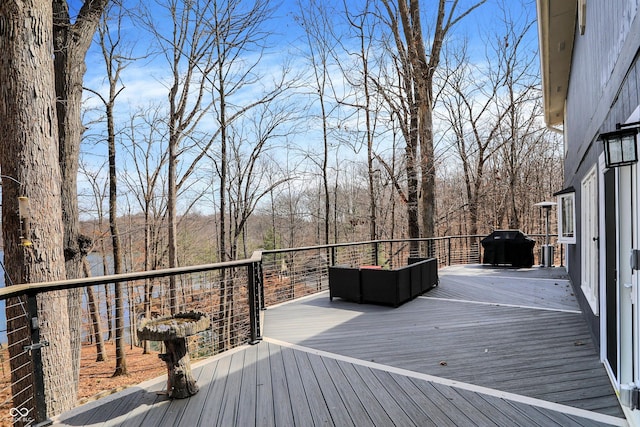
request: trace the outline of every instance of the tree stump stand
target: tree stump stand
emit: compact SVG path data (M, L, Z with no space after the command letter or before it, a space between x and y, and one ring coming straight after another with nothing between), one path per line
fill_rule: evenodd
M186 398L196 394L199 390L191 370L190 358L187 346L187 337L198 333L207 329L210 324L209 318L203 313L191 312L187 313L179 313L173 316L150 319L142 318L137 331L139 340L163 341L167 352L158 356L166 363L168 372L167 391L170 398Z

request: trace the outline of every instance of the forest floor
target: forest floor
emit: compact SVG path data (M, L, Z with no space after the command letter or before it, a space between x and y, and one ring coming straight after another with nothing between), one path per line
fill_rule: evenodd
M113 377L115 366L115 345L111 342L106 342L105 346L109 360L102 362L95 362L96 348L90 345L83 345L82 350L79 388L77 406L122 390L128 387L162 375L166 375L167 369L165 363L158 358L158 352L152 352L144 355L142 348L127 346L125 350L128 375ZM0 351L0 427L12 426L11 406L11 380L8 351L4 345Z
M108 360L103 362L95 362L95 347L84 345L82 349L82 358L80 372L80 383L78 395L78 401L79 405L121 390L125 388L167 373L166 364L158 358L159 352L152 352L143 355L143 348L126 346L126 357L127 375L113 377L115 366L115 346L113 342L105 342L105 346L108 356Z

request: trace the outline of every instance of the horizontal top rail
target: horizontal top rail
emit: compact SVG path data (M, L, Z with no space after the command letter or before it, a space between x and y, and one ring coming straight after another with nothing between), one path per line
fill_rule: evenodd
M47 282L16 284L0 288L0 300L27 294L37 293L57 290L72 289L86 286L125 282L127 281L192 273L222 269L226 268L247 266L261 261L262 255L261 251L257 251L252 254L251 258L239 260L193 266L170 268L150 271L136 272L63 280Z
M261 254L266 254L281 253L302 251L333 248L354 246L381 243L395 243L414 242L437 241L458 238L472 238L485 237L485 235L464 235L460 236L447 236L423 238L414 238L392 239L373 240L353 242L339 243L302 247L278 249L267 250L263 250Z
M425 238L373 240L301 247L269 250L256 250L250 258L232 261L191 266L171 268L157 270L109 275L45 282L17 284L0 288L0 300L27 294L32 294L50 291L79 288L84 286L99 285L111 283L115 283L152 278L209 271L227 268L247 266L261 261L264 254L278 254L311 250L317 250L373 244L422 242L431 241L441 241L450 239L477 238L485 237L485 235L474 235L448 236ZM528 234L528 236L537 237L546 236L543 234Z

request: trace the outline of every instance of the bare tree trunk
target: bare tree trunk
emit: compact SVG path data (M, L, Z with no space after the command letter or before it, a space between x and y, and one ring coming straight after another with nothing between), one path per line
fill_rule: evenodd
M227 259L227 251L226 242L227 238L226 221L227 214L226 210L227 178L228 165L227 142L226 109L224 85L223 84L222 70L218 69L218 77L220 84L218 92L219 100L220 149L220 163L219 174L220 178L219 205L219 261L224 263ZM221 344L220 351L230 348L230 337L228 332L230 328L229 307L229 302L228 302L230 290L227 283L227 272L223 268L220 272L219 306L218 311L222 316L219 322L218 333L219 341Z
M122 247L117 219L117 177L116 154L116 134L114 114L116 99L122 89L118 88L121 72L125 66L120 56L114 50L114 46L118 44L121 19L121 15L116 15L116 29L109 27L106 16L99 28L99 39L105 64L109 86L109 93L106 98L98 92L90 90L99 97L105 108L107 131L107 137L109 180L109 224L112 247L113 263L113 274L123 274L123 262ZM123 285L116 283L115 301L116 307L116 327L115 331L116 353L116 363L114 376L127 374L126 361L126 354L124 348L124 319L117 315L125 313L121 306L126 303L122 298L122 291L118 288Z
M83 127L81 117L83 80L86 69L85 56L90 45L101 15L109 0L96 0L85 5L81 10L73 23L69 14L67 0L52 0L53 8L53 43L58 136L59 140L59 161L62 178L61 195L61 202L64 227L64 252L67 278L80 278L82 271L82 258L87 255L80 246L79 221L77 191L78 164ZM72 348L72 358L76 379L79 378L81 334L81 289L75 289L68 292L69 327L71 332ZM77 389L77 380L73 386Z
M0 73L3 77L0 100L0 130L4 139L0 147L0 169L2 173L2 223L6 274L8 284L15 284L61 280L65 278L63 243L64 236L60 195L60 167L58 163L58 131L55 106L55 79L51 51L53 32L52 5L47 2L29 0L21 2L0 2ZM70 361L72 356L66 291L46 292L38 296L38 323L41 339L51 344L40 351L42 356L47 417L72 408L75 404L74 373L72 366L64 361ZM30 323L26 317L24 301L14 299L7 304L7 323L12 380L13 406L27 408L34 414L34 387L31 383L33 369L29 352L24 351L22 346L30 344ZM18 196L29 198L30 211L23 214L23 222L18 216Z
M362 66L361 82L351 85L360 86L364 94L364 104L357 106L361 111L365 118L365 129L367 152L367 168L369 203L369 236L370 240L376 240L378 235L377 228L377 216L378 212L377 199L378 195L375 192L375 180L376 172L374 168L374 161L375 157L374 148L374 133L376 112L372 110L371 78L369 69L370 53L372 46L372 40L371 33L367 34L367 29L372 33L375 28L367 28L367 21L371 14L370 9L371 5L371 1L366 1L362 11L353 11L346 7L345 10L349 24L354 29L356 37L359 42L359 47L358 58ZM349 71L344 70L345 78L351 82Z
M111 234L113 255L114 274L121 274L123 271L122 265L123 257L119 230L117 220L117 182L116 163L115 130L113 112L113 103L116 95L114 85L111 83L111 92L110 99L107 105L108 141L109 165L109 221ZM118 281L115 285L115 339L116 361L115 368L113 376L127 375L127 368L124 336L125 332L124 306L125 302L123 291L126 284ZM118 79L112 79L113 83Z
M421 157L417 160L421 173L422 213L422 236L433 237L435 229L435 165L433 141L433 80L440 61L440 56L445 36L454 25L487 0L480 0L469 6L467 10L456 16L458 2L438 1L438 8L431 38L430 52L426 52L421 23L420 0L399 0L396 5L401 24L401 29L396 19L396 13L390 0L383 0L389 19L404 73L405 85L405 93L410 111L410 129L404 130L408 156L419 149ZM413 209L413 191L408 191L409 234L414 238L417 226L411 223L417 219ZM408 167L408 179L413 181L413 171Z
M99 310L99 306L96 302L94 291L92 286L86 286L88 309L91 323L93 328L93 333L96 346L96 362L108 361L108 356L104 344L104 334ZM85 277L92 277L91 269L87 258L83 258L83 269Z
M169 154L167 192L168 232L168 246L169 268L174 268L178 266L177 253L177 215L176 211L177 199L177 183L178 141L178 137L174 119L170 121ZM169 305L171 314L176 314L178 310L176 296L176 279L173 275L169 277ZM170 97L170 116L174 118L176 114L175 107L175 91L172 89Z
M144 216L145 216L144 235L144 261L145 271L151 271L150 255L152 248L150 242L149 204L146 201ZM155 279L146 278L144 284L144 314L145 318L150 319L151 317L151 310L153 287L153 280ZM143 354L149 354L149 340L143 340Z
M106 311L107 321L107 340L111 342L114 338L113 321L113 309L112 305L111 284L104 284L105 298ZM103 269L105 275L109 274L109 270L106 259L106 248L103 239L101 245L102 249L101 254Z
M122 264L123 260L120 236L117 220L117 184L115 136L115 129L113 113L113 104L116 96L114 84L118 79L112 76L110 79L112 83L110 89L110 98L106 105L108 134L107 138L108 146L109 168L109 222L111 235L113 256L114 274L121 274L123 271ZM122 283L116 283L115 299L116 309L116 324L115 331L116 353L116 364L114 376L127 374L126 359L126 354L124 348L124 336L125 332L124 317L124 310L122 306L125 302L122 293L122 288L126 285Z
M330 29L327 25L328 21L326 4L313 0L306 2L298 0L299 22L305 33L309 52L308 59L313 75L313 85L312 89L317 95L320 111L320 118L322 129L322 149L321 158L317 163L320 169L323 194L323 227L321 233L323 244L330 244L331 218L331 196L329 188L329 153L330 149L329 132L329 112L327 108L328 95L331 85L328 62L331 54L330 39ZM337 236L334 231L334 242Z

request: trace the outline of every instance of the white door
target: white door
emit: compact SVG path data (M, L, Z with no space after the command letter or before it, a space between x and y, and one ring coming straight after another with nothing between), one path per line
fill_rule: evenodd
M598 242L599 234L598 209L599 205L598 198L598 181L597 169L594 165L592 169L582 181L581 190L581 264L582 268L581 279L581 284L582 290L591 307L594 314L599 315L599 265Z
M618 276L617 280L619 323L619 334L620 384L633 382L633 307L631 303L631 288L634 278L629 260L634 238L633 203L631 177L631 167L620 167L616 169L617 175L617 186L616 193L618 197L618 230L617 234L618 246L618 260L617 264Z
M638 295L640 287L640 266L636 265L631 271L631 286L627 286L624 291L623 301L630 313L627 317L629 318L630 322L626 329L627 340L631 340L632 380L635 384L640 384L640 333L639 310L640 300ZM634 183L628 191L631 195L632 215L632 220L630 225L632 238L631 244L633 252L640 249L640 179L637 164L628 167L629 182Z

